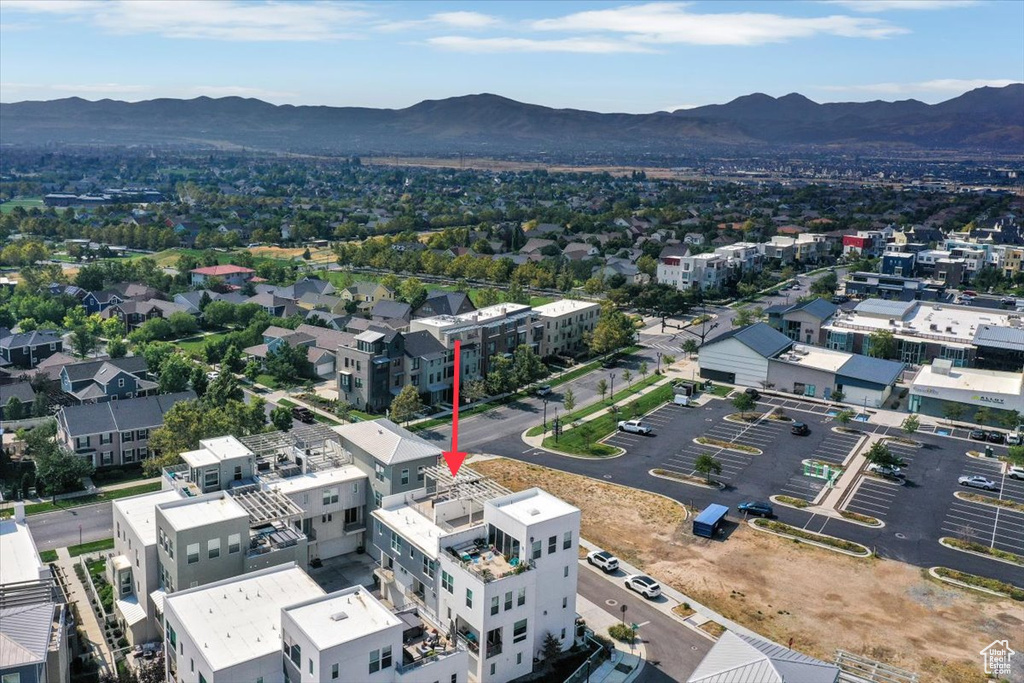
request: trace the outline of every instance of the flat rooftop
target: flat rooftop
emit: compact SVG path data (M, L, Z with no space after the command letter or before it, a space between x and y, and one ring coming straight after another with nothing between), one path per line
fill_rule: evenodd
M234 436L226 436L201 440L199 449L182 453L181 457L192 467L204 467L218 464L222 461L244 457L253 456L252 452Z
M517 314L532 310L530 306L525 304L503 303L482 308L475 311L458 315L441 315L416 319L412 321L414 331L428 327L443 328L450 326L458 326L468 324L483 324Z
M26 524L16 522L12 519L0 520L0 585L29 581L35 581L39 579L42 566L31 532Z
M157 541L155 518L157 505L184 499L177 490L171 489L148 494L119 499L113 502L114 507L123 515L126 523L144 545L154 545Z
M966 346L971 344L979 328L985 326L1012 327L1010 316L1016 314L996 310L928 302L890 302L878 300L868 300L858 305L854 311L838 313L826 328L841 331L851 329L869 332L880 330L889 330L897 337L908 339L916 338Z
M795 345L773 360L814 368L830 372L836 372L854 355L846 352L799 344Z
M948 373L937 372L933 365L924 365L912 382L911 393L926 395L922 388L951 389L1020 396L1024 387L1024 374L967 368L951 368Z
M217 492L216 494L166 503L159 506L165 518L175 530L180 531L218 522L242 518L248 520L249 515L245 509L229 495L223 492Z
M392 509L375 509L372 514L387 526L397 532L430 558L437 559L438 553L439 539L445 533L440 527L411 505L406 504Z
M530 525L554 519L575 513L579 515L579 509L539 488L533 488L500 498L491 499L485 505L494 507L525 525Z
M323 590L301 569L290 563L283 565L168 595L164 600L165 614L176 616L181 628L195 643L213 670L218 671L257 658L281 653L282 641L280 627L282 608L325 595Z
M333 469L313 472L298 476L283 479L272 484L270 488L283 494L288 495L311 490L334 484L340 484L366 478L366 474L353 465L347 465L342 467Z
M288 608L284 611L313 643L321 651L328 648L404 624L401 620L361 586L356 586Z
M553 317L595 308L600 308L600 304L595 302L569 299L563 299L542 305L534 308L534 312L543 316Z

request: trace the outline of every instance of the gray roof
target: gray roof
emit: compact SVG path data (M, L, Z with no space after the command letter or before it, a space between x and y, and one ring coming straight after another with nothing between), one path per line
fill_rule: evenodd
M688 679L686 683L837 683L840 671L838 667L789 649L770 641L726 631L704 658Z
M392 319L396 318L403 319L408 319L411 314L411 307L408 303L390 300L384 300L382 299L374 304L372 311L372 315L379 318Z
M24 381L0 385L0 408L4 407L11 398L16 398L23 404L31 404L35 398L35 394L30 382Z
M55 604L51 601L21 606L7 607L0 609L0 670L43 663L47 657L53 624Z
M985 346L1024 352L1024 329L1003 326L979 325L972 342L977 346Z
M163 423L163 416L176 402L196 399L196 394L190 390L182 392L92 404L87 404L62 408L58 415L58 421L71 437L115 431L122 431L160 427Z
M64 366L64 370L72 382L88 379L95 379L105 365L133 374L148 371L148 363L143 355L112 359L106 359L73 363Z
M902 319L905 315L917 305L917 301L894 301L878 299L868 299L858 304L854 309L856 313L883 317L898 318Z
M344 329L350 317L346 315L342 315L334 314L328 311L313 309L308 312L305 317L305 321L310 321L315 318L317 318L337 329Z
M431 457L436 458L441 454L441 449L386 418L381 418L376 420L353 423L339 427L335 430L345 439L369 454L382 463L390 465Z
M800 310L806 312L820 320L825 320L835 314L839 307L820 297L810 301L795 304L786 312L796 311Z
M32 330L34 331L12 334L0 340L0 347L9 348L19 348L27 346L35 346L58 342L62 341L61 337L55 332L50 330Z
M306 334L313 338L316 347L334 352L340 346L345 345L349 345L355 336L351 333L305 324L300 324L296 329L296 334Z
M861 355L854 355L835 372L837 376L849 377L864 382L887 386L895 382L902 374L905 364L901 362L887 360Z
M728 332L707 344L715 344L730 338L734 338L765 358L772 358L791 346L795 342L763 321L749 326Z
M446 347L437 340L430 332L424 330L404 334L405 348L405 354L411 357L428 358L435 358L443 356L447 353Z
M461 292L449 292L436 290L428 293L427 297L415 313L417 317L440 315L455 315L476 309L469 300L469 309L463 309L468 299L468 294ZM429 313L422 310L427 309Z

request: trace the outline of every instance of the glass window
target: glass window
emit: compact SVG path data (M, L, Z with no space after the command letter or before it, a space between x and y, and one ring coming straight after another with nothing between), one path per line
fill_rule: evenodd
M337 488L328 488L323 491L323 505L335 504L339 502L339 492Z
M340 674L339 669L339 664L337 663L332 664L331 676L332 680L334 679L338 679Z
M208 540L208 555L210 559L213 559L219 557L220 553L221 542L219 538L217 538Z
M572 531L568 531L564 533L563 542L563 549L570 549L572 545Z
M452 575L448 574L446 571L442 570L442 588L451 594L453 591L453 579Z
M396 532L392 531L391 534L391 541L390 545L392 550L400 554L402 551L402 547L401 538Z
M233 554L240 551L240 534L230 534L228 538L229 553Z
M498 596L492 596L490 603L490 614L495 615L499 613L500 602Z
M200 544L196 543L192 544L187 544L187 563L190 564L198 563L199 561Z
M369 673L371 674L375 673L380 670L380 649L370 650L369 657Z
M406 486L409 482L410 472L411 471L407 468L401 470L401 484Z
M473 595L472 590L466 588L466 606L472 609L473 605Z
M513 604L513 595L512 591L506 591L504 598L504 610L508 610L512 608Z
M542 542L539 540L532 542L532 559L540 559L542 552Z
M204 471L204 488L211 488L219 486L219 469L215 468Z
M526 602L526 589L527 588L523 587L518 589L517 598L517 606L523 606Z
M513 642L515 643L520 642L526 639L527 631L527 621L526 619L515 622L513 630Z
M418 481L422 481L424 480L425 472L425 467L423 466L418 466L417 471L417 479Z
M554 553L557 549L557 536L550 536L548 542L548 554Z
M392 663L392 648L390 645L381 649L381 668L385 669L390 667Z
M431 578L435 577L435 567L434 563L428 556L424 555L423 560L422 567L424 575Z

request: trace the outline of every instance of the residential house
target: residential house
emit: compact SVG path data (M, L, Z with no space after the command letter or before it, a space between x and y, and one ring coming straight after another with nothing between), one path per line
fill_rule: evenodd
M59 377L61 389L73 397L79 403L96 403L114 400L124 400L157 393L157 383L148 379L148 366L144 356L132 356L118 359L106 359L82 362L64 365L60 370Z
M137 462L151 456L148 441L151 432L163 425L163 416L176 403L187 400L194 400L197 396L191 391L63 407L57 413L57 441L76 454L87 459L97 467L107 467Z
M107 289L94 292L87 292L82 300L82 304L88 314L100 313L106 310L111 305L123 303L127 298L120 292L114 289Z
M377 302L373 307L371 311L371 317L374 322L389 324L392 320L398 322L400 326L408 323L412 315L412 310L410 305L404 302L389 300L383 300Z
M281 345L286 343L293 347L305 348L315 376L323 378L333 378L337 369L337 354L339 348L351 342L353 337L352 333L301 323L295 330L270 325L263 333L263 343L243 350L243 354L262 363L266 360L268 354L274 351Z
M880 273L884 275L905 276L910 277L915 274L916 253L901 251L887 251L881 255Z
M218 280L230 286L241 287L252 280L255 275L255 270L240 266L227 264L197 268L190 271L192 287L201 286L213 280Z
M426 404L433 405L451 401L452 380L454 371L454 354L426 330L403 333L405 358L404 365L407 371L403 384L411 384L417 389Z
M258 305L270 315L274 317L285 318L300 312L300 310L293 300L269 293L261 293L247 299L245 303L250 303Z
M578 261L600 256L600 249L596 246L581 242L574 242L566 245L562 252L563 256L567 259L573 261Z
M691 256L662 256L659 260L657 271L657 279L659 283L663 283L685 291L693 288L702 289L715 289L724 285L732 275L732 270L727 259L715 253L710 253Z
M0 420L15 420L30 417L34 406L36 395L31 383L23 378L22 381L0 384ZM16 415L11 413L8 409L8 403L15 399L20 406Z
M530 257L543 258L542 250L548 247L554 246L557 250L557 243L553 240L536 237L530 237L524 246L517 252Z
M839 683L841 672L838 666L808 656L767 640L726 630L689 677L686 683L732 683L740 681L758 681L762 683Z
M878 230L858 230L855 235L846 235L842 237L843 250L843 254L848 256L852 254L864 257L875 257L880 256L884 249L886 240L886 233Z
M467 293L461 292L448 292L440 290L436 290L428 293L427 297L421 305L416 308L412 315L413 318L420 318L444 315L456 316L472 312L476 309Z
M705 242L705 236L701 233L691 232L685 234L683 241L686 245L699 246L703 245Z
M129 331L135 330L149 320L156 318L168 318L175 313L188 311L185 306L172 302L155 299L146 301L139 301L129 300L109 306L101 315L105 318L118 318L125 325L125 329Z
M340 298L346 302L355 302L361 310L367 311L371 309L376 302L382 300L393 300L397 297L394 291L376 282L361 281L340 291Z
M608 259L603 266L595 267L592 272L592 276L598 277L604 281L613 276L622 276L625 280L627 284L638 284L647 281L647 276L640 271L636 264L627 260L613 257Z
M0 339L0 362L20 368L34 368L43 360L56 353L63 351L63 338L53 330L34 330L29 332L11 333Z
M390 328L372 326L368 329L354 336L346 343L337 348L336 368L338 372L338 384L339 398L362 410L383 411L390 403L392 398L399 393L404 384L402 377L404 370L404 340L402 334Z

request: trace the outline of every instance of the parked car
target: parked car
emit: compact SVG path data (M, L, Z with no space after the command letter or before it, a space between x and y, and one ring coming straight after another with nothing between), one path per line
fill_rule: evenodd
M655 580L647 575L630 575L625 580L625 586L649 599L654 599L660 596L661 592L660 584Z
M1002 432L996 431L991 431L987 433L987 438L988 442L993 443L1001 444L1005 442L1005 436Z
M987 439L987 434L984 430L976 429L972 429L969 434L969 438L973 440L986 441Z
M617 558L607 551L593 551L587 554L587 562L591 565L599 568L606 573L611 573L615 571L619 568L619 562Z
M307 424L311 424L315 421L315 417L312 411L308 408L301 406L294 406L291 411L293 419L294 419Z
M959 477L958 481L959 485L983 489L990 491L995 491L999 489L996 483L982 476L976 475L967 475Z
M791 428L791 434L803 436L809 434L809 430L808 426L804 423L800 422L795 422Z
M904 476L900 467L889 466L876 463L870 463L867 467L867 471L886 477L901 478Z
M1011 478L1017 480L1024 480L1024 466L1010 466L1007 471L1007 475Z
M748 388L743 392L747 395L756 400L760 399L761 395L755 388Z
M540 397L544 397L548 396L552 393L552 389L550 385L540 385L535 391L536 395Z
M1024 434L1018 429L1007 435L1007 443L1011 445L1020 445L1024 444Z
M773 506L770 503L758 501L746 501L738 504L737 508L740 512L744 512L750 515L754 515L769 518L774 516Z
M653 431L651 426L646 424L639 420L629 420L625 421L620 421L618 424L619 431L644 435L650 435Z

